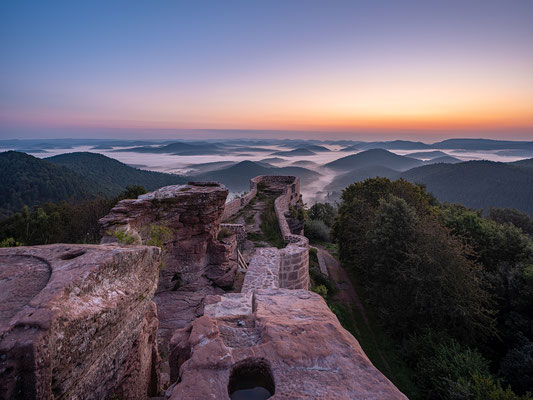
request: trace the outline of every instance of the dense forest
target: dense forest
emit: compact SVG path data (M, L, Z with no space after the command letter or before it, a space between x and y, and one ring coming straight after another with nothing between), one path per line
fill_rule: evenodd
M77 199L83 198L99 190L96 182L84 179L76 173L64 167L55 165L24 153L9 151L0 154L0 198L0 218L19 210L26 205L33 205L46 202L65 200L70 198Z
M443 205L421 187L403 180L391 181L385 178L375 178L353 184L344 189L331 234L337 243L341 263L350 273L366 303L373 311L379 326L393 343L392 347L401 360L404 378L389 376L411 399L505 399L532 398L526 393L533 390L533 241L531 235L533 222L527 214L510 209L494 209L484 218L480 212L457 205Z
M9 247L27 245L38 245L56 243L77 243L94 244L99 243L101 236L98 220L108 214L115 204L122 199L135 198L141 194L146 193L146 189L140 186L129 186L118 196L110 198L101 196L76 202L63 201L54 203L48 202L32 209L26 206L19 212L0 221L0 247Z
M140 170L126 165L118 161L96 153L72 153L59 155L44 160L21 152L8 151L0 154L0 188L0 219L19 211L25 206L31 207L49 202L69 201L75 203L88 199L111 198L118 195L128 186L139 185L151 190L168 185L186 183L186 178L176 175Z
M490 207L510 207L519 209L533 215L533 168L531 168L531 160L521 160L524 162L514 163L506 163L486 161L472 161L453 164L433 164L412 169L401 174L395 178L401 177L411 182L424 184L430 192L434 194L440 201L457 202L473 208L486 210Z

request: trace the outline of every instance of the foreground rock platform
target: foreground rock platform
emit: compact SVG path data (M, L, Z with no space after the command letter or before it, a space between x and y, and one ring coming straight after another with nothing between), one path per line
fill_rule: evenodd
M205 314L183 329L176 332L171 340L172 350L170 361L172 379L177 382L167 396L172 400L199 399L229 399L229 388L239 385L239 375L248 380L254 373L261 375L262 384L268 386L273 399L333 399L337 400L360 399L407 399L384 375L372 365L354 337L344 329L321 297L307 290L261 289L254 292L221 296L211 296L206 299Z
M144 399L157 392L159 359L156 342L158 323L156 309L152 299L156 290L160 264L160 248L147 246L81 245L51 245L0 249L0 399L103 399L115 397L125 399Z

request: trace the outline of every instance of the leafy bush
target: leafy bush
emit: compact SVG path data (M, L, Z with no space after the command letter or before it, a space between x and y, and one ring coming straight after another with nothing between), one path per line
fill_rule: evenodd
M108 234L113 236L117 239L119 243L123 244L127 244L127 245L135 243L135 237L125 231L120 229L116 229L116 230L106 232L108 233Z
M312 291L318 294L325 299L327 298L328 291L327 288L323 285L319 285L313 287Z
M532 388L533 388L533 343L528 341L515 348L511 349L502 360L500 366L500 374L512 387L517 393L524 393Z
M304 233L307 238L312 242L317 241L329 241L329 229L322 220L306 220L304 227Z
M286 244L280 229L279 224L276 213L275 214L274 201L276 199L271 199L267 204L264 210L261 215L261 223L260 227L262 231L263 235L263 240L270 244L271 246L279 248L284 248Z
M0 247L13 247L22 246L22 244L18 242L16 242L14 238L10 237L0 241Z
M161 248L164 246L165 242L169 240L172 236L172 230L166 226L162 225L150 224L148 234L149 239L146 242L147 245L152 246L156 246Z
M310 271L310 277L315 286L324 286L327 290L328 294L333 295L337 292L337 288L333 280L330 279L318 270L314 268L310 268L309 273Z
M336 208L332 204L328 203L315 203L307 212L308 217L312 220L318 220L323 221L326 226L330 227L333 225L337 212Z
M532 400L533 398L530 393L527 393L522 396L515 394L511 389L511 387L503 388L499 380L493 378L492 376L480 375L475 374L471 378L470 382L467 383L469 391L470 399L477 400ZM462 379L463 383L464 379Z
M530 215L522 211L510 208L490 208L488 214L488 218L492 220L501 224L508 223L512 224L521 229L525 233L533 237L533 220Z
M335 314L339 321L341 325L353 335L356 336L356 325L353 317L351 311L347 307L342 304L338 303L328 303L330 310Z

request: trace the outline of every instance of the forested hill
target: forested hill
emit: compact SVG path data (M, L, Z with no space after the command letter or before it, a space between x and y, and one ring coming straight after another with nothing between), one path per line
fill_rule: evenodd
M434 164L411 169L398 176L412 182L425 184L428 191L434 194L441 202L460 203L473 208L486 210L491 207L506 207L519 209L533 215L533 168L525 167L526 162L519 164L510 164L487 161L471 161L455 164Z
M167 185L183 183L187 180L180 176L140 170L128 166L115 160L99 154L89 153L74 153L57 156L44 160L21 152L9 151L0 154L0 219L20 210L24 205L33 206L49 202L55 202L70 199L84 199L93 197L99 194L106 196L115 196L125 189L127 185L139 185L151 190Z
M107 157L101 154L86 152L76 152L63 154L44 159L45 160L70 169L88 178L98 182L100 188L106 192L115 195L122 191L126 186L133 185L138 185L142 186L148 190L154 190L161 187L171 185L182 184L187 182L187 178L177 175L136 169L112 158Z
M0 217L4 217L19 210L25 205L31 206L49 201L58 201L70 198L82 198L96 192L98 186L95 181L87 179L67 168L59 166L24 153L9 151L0 153L0 197Z
M249 189L249 180L254 177L261 175L289 175L298 176L301 180L302 185L308 185L320 177L319 173L300 167L266 167L264 164L250 161L243 161L234 165L195 176L195 179L209 181L211 180L223 183L229 190L236 191L245 191Z

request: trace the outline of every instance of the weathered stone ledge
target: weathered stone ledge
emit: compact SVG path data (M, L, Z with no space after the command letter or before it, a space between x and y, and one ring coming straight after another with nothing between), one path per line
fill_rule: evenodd
M138 246L122 247L118 246L76 245L59 244L55 245L0 249L0 296L10 296L10 302L0 301L0 398L50 399L55 398L82 399L104 399L114 395L130 399L143 399L156 393L158 388L157 315L152 299L156 290L160 263L160 249L156 247Z
M176 400L229 399L228 388L232 379L240 370L260 366L271 376L274 392L271 399L361 400L384 399L407 399L394 385L373 366L354 337L342 327L321 297L307 290L261 289L251 293L210 297L205 316L196 320L188 327L176 332L172 339L171 374L179 383L169 391L169 399Z

